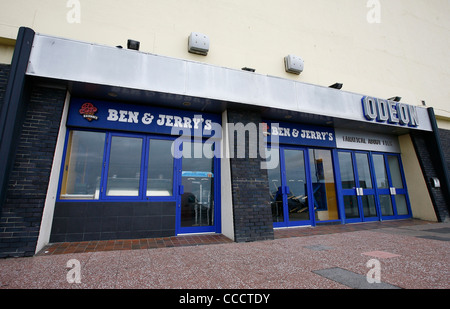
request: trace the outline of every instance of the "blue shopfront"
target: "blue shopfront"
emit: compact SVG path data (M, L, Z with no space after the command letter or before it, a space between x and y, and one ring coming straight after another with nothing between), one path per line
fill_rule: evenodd
M187 233L220 232L220 160L218 154L220 137L220 115L182 110L73 98L70 103L67 121L67 132L51 235L51 242L163 237Z
M336 223L348 223L408 218L412 216L400 154L400 148L396 136L348 130L343 130L326 127L266 121L267 125L268 152L278 156L280 164L275 169L268 169L268 176L273 223L275 228Z

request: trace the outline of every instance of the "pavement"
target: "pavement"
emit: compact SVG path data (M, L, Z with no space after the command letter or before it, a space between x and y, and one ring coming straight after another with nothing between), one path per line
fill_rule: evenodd
M275 240L244 243L237 243L225 240L214 243L174 243L170 246L156 247L144 247L114 248L77 252L60 250L58 255L50 247L33 257L0 259L0 289L174 289L187 290L223 289L237 291L241 290L336 289L450 289L450 223L435 223L410 219L406 220L333 226L308 227L275 231Z

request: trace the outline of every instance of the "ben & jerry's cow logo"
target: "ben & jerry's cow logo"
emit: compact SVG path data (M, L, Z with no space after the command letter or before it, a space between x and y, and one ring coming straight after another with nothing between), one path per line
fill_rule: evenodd
M98 120L98 116L95 115L95 113L99 110L91 103L84 103L79 111L79 112L83 117L84 118L90 122L93 120Z

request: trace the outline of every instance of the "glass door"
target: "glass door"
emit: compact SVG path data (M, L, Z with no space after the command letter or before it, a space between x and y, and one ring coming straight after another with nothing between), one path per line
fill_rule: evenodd
M338 220L340 217L338 209L333 160L332 151L327 149L309 149L309 159L312 189L313 205L315 212L315 220L318 222L322 222Z
M393 154L373 154L374 171L376 176L376 181L378 197L380 205L381 213L383 219L394 219L411 217L411 210L410 209L408 196L399 155Z
M378 220L378 217L375 194L375 189L373 185L372 172L369 152L338 151L340 171L341 185L342 187L345 216L347 222L357 222Z
M282 227L308 225L312 225L312 214L309 203L308 194L307 168L305 151L302 149L284 148L280 148L280 163L278 168L268 170L269 185L270 191L270 198L274 223L274 227Z
M210 143L194 142L188 142L186 141L182 143L182 154L181 158L178 162L179 166L179 188L178 186L179 199L177 203L177 234L184 233L216 232L217 213L216 204L216 191L217 183L216 160L214 154L214 144Z

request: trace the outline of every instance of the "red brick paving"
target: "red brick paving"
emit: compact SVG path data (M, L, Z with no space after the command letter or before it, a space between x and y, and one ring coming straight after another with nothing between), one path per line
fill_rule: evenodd
M203 235L187 235L161 238L122 240L94 241L57 243L48 245L37 255L50 255L106 251L121 250L131 250L174 247L229 243L234 242L222 234L205 234ZM366 230L426 224L429 222L411 219L410 220L388 221L341 225L325 225L313 227L307 227L280 229L274 229L274 239L320 235L350 232Z

